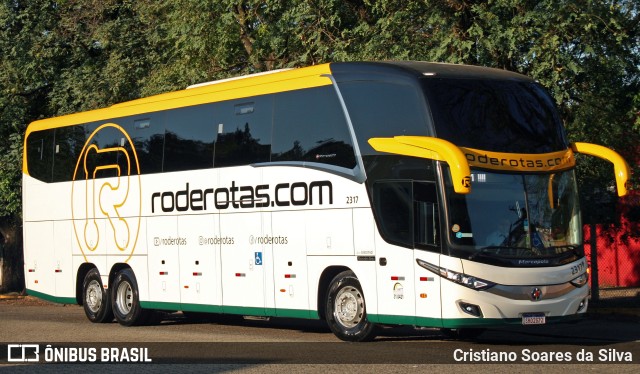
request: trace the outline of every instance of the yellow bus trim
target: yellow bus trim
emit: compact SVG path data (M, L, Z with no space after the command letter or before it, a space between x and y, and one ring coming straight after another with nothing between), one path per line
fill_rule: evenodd
M606 147L590 143L575 142L577 143L571 143L571 147L574 152L590 155L609 161L613 164L616 182L618 196L625 196L627 192L626 184L630 174L630 168L622 156L616 152Z
M544 172L565 170L575 166L575 159L573 151L569 148L565 150L547 153L537 154L525 154L513 153L493 152L464 147L460 147L470 165L469 166L487 169L505 171L528 172Z
M470 183L470 168L463 152L455 145L443 139L419 136L397 136L392 138L372 138L368 140L369 144L377 151L410 156L443 161L447 162L450 167L454 189L456 193L465 194L471 192Z

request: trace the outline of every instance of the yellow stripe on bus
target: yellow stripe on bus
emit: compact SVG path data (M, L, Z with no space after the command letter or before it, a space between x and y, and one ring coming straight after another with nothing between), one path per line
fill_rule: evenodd
M147 113L217 102L290 91L331 85L333 81L327 76L331 74L330 63L303 68L290 70L271 74L249 77L245 79L239 79L157 95L118 104L105 108L35 121L28 126L25 136L25 145L23 153L23 173L28 174L26 153L27 149L26 142L31 132L101 121Z

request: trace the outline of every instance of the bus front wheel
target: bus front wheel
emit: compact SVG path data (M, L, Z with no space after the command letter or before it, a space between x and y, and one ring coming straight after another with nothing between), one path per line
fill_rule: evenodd
M325 313L327 323L334 334L342 340L347 341L359 342L372 340L375 336L375 326L367 318L365 301L361 286L357 278L353 272L349 271L344 271L333 278L328 290Z
M122 325L127 326L131 326L143 324L146 320L147 314L141 307L139 301L139 296L136 278L132 270L127 268L119 271L113 281L111 290L113 313L117 321Z
M113 318L111 303L108 290L104 289L99 272L96 268L92 268L86 275L83 282L83 306L86 316L91 322L98 323L112 322Z

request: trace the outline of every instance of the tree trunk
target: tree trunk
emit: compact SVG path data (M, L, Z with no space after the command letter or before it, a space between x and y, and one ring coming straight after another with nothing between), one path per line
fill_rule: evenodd
M21 292L25 290L24 268L22 234L22 226L12 220L0 219L0 293L17 292Z

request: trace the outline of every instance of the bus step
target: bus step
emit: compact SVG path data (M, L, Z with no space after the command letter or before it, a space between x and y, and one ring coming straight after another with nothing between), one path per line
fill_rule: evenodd
M270 319L270 317L260 316L243 316L243 319L247 320L258 321L269 321Z

